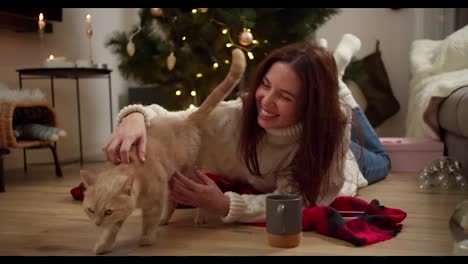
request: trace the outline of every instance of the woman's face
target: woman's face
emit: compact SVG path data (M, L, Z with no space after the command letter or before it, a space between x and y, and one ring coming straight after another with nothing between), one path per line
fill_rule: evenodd
M257 121L260 127L265 129L274 128L284 128L295 124L299 122L300 113L299 112L301 101L302 103L301 96L302 92L300 79L288 63L281 62L277 62L273 64L265 75L261 83L257 88L255 94L258 113Z

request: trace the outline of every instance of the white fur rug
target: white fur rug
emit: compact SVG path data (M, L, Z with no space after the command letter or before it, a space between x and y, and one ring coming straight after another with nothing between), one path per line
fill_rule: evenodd
M22 90L16 89L11 89L4 84L0 82L0 101L19 102L29 102L46 101L45 95L44 95L40 89L27 89L23 88Z

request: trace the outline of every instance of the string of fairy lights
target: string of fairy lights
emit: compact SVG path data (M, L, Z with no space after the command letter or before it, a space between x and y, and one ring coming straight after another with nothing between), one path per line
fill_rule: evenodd
M245 27L245 16L239 16L244 25L243 30L238 35L237 44L231 36L231 29L227 24L212 18L209 21L220 26L220 34L225 35L226 37L226 48L236 47L246 52L248 58L252 60L254 59L254 55L252 51L259 43L254 37L250 28ZM130 36L126 47L128 56L132 57L136 51L136 47L132 40L141 30L140 25L135 32ZM171 44L171 49L166 60L167 69L170 71L175 67L176 59L172 45ZM160 17L165 15L162 8L150 8L151 16ZM190 11L193 14L203 14L208 12L208 8L195 8ZM190 104L189 108L194 108L197 100L196 96L197 94L195 90L192 90L190 94L193 98L193 104ZM212 68L215 70L219 67L219 62L213 62ZM195 78L202 78L204 73L200 72L195 74ZM180 90L176 90L174 95L179 96L183 93ZM231 62L226 58L223 63L228 64ZM181 40L185 41L188 39L184 35ZM173 17L173 21L178 18L177 17ZM265 44L269 42L264 39Z

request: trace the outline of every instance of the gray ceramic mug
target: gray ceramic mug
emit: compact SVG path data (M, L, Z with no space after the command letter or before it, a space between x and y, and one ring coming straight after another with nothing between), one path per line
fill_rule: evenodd
M302 199L300 195L280 194L275 195L269 195L266 199L266 230L268 234L268 238L270 245L278 247L294 247L299 244L302 232Z

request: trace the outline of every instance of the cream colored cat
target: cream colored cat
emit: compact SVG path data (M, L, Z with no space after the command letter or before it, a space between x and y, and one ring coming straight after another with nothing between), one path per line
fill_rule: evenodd
M166 117L158 117L153 119L147 131L147 153L145 163L134 162L129 164L112 165L107 169L98 174L85 170L79 171L86 187L83 209L90 219L102 230L94 249L96 255L111 251L113 245L117 235L124 221L137 208L142 208L142 231L139 245L152 245L156 239L156 232L159 224L167 224L176 206L169 196L168 182L175 171L190 175L199 151L201 138L199 126L219 102L223 100L239 82L245 70L246 64L244 53L239 49L233 49L232 54L232 64L228 75L211 93L199 108L185 119ZM137 161L136 154L132 152L132 159Z

